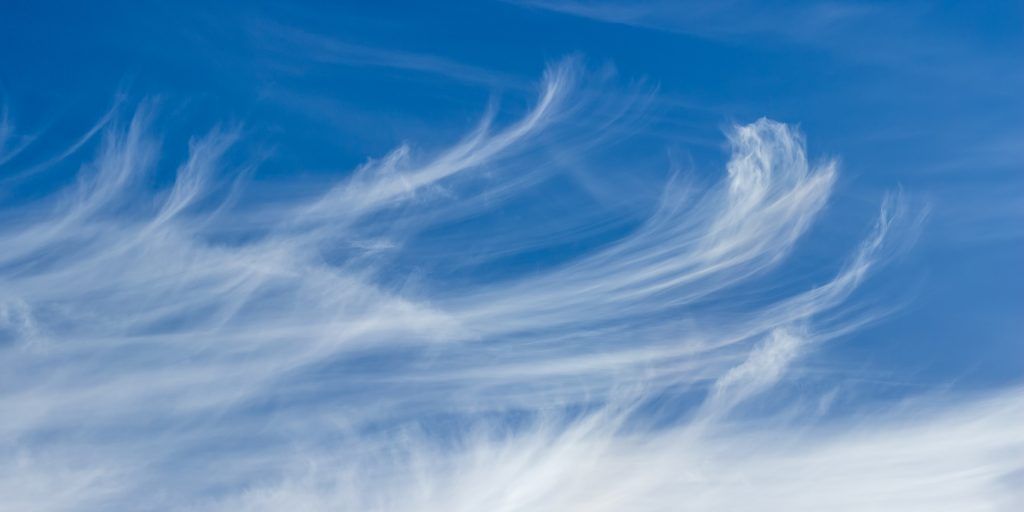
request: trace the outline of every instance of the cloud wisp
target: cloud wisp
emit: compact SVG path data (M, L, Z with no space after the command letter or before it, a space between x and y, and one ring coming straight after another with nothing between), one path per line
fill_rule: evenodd
M706 188L670 180L645 219L626 233L541 268L504 277L444 280L448 272L473 258L458 244L431 258L434 277L415 280L403 262L416 262L430 236L503 207L560 176L550 152L594 147L581 118L593 112L625 112L630 106L581 105L581 65L568 61L549 67L532 108L517 120L500 124L492 114L453 146L426 155L405 146L362 166L317 194L282 192L268 205L238 191L248 163L237 164L241 129L218 128L191 140L171 186L150 187L163 154L153 105L141 104L127 121L105 120L96 156L66 188L30 204L5 205L0 213L0 402L5 418L0 427L0 494L10 510L181 509L208 510L716 510L740 508L949 510L1006 508L1020 503L1023 404L1017 391L935 404L924 398L898 409L826 423L797 399L768 411L750 405L799 375L800 364L815 348L875 318L852 306L853 295L910 229L898 197L882 198L878 221L825 282L789 290L753 284L781 270L827 206L839 171L836 161L811 164L802 135L785 124L764 119L730 130L732 153L719 182ZM476 253L501 255L510 237L476 230ZM524 231L512 217L494 229L515 235ZM551 218L549 231L575 220ZM591 204L564 196L570 209ZM78 142L62 159L85 152Z

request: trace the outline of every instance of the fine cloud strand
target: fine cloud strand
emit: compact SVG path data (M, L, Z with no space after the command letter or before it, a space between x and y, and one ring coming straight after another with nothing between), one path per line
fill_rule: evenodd
M1024 395L1017 389L972 396L920 396L886 408L825 415L838 389L820 385L822 373L841 371L817 356L823 348L894 311L897 297L865 296L862 286L912 241L923 214L897 191L871 200L874 218L836 243L811 279L790 258L827 230L829 201L842 185L838 160L809 156L804 136L793 126L766 119L726 128L727 162L705 182L678 168L642 192L623 185L615 202L600 194L632 170L581 158L573 193L545 187L568 174L558 157L599 153L610 132L634 129L652 92L614 89L572 58L548 67L532 104L519 113L494 103L464 137L442 148L408 144L314 185L251 180L261 163L246 141L252 134L245 126L222 124L176 148L162 140L165 104L119 100L97 125L35 166L15 167L16 154L32 147L5 111L0 127L0 163L5 187L74 164L59 187L25 200L0 197L0 490L1 510L426 511L1017 510L1024 506ZM498 277L485 271L489 262L555 246L571 232L596 233L541 264ZM561 206L564 215L524 220L495 214L535 198ZM157 172L170 161L177 167L172 180ZM789 275L783 286L765 277ZM624 210L626 223L608 221Z

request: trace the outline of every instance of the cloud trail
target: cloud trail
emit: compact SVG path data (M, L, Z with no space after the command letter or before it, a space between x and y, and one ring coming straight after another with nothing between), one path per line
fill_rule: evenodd
M268 41L274 43L270 47L275 51L292 58L296 53L314 62L361 67L374 67L391 68L444 77L461 82L492 87L523 87L510 75L498 75L492 70L483 69L453 61L439 56L384 49L347 42L327 36L273 23L262 22L254 25L253 31L261 42Z
M670 180L649 216L628 232L561 262L505 279L413 280L397 261L418 259L424 238L460 219L481 216L559 176L544 147L578 150L600 136L580 120L595 110L579 86L588 71L571 59L548 68L532 108L518 120L499 125L492 112L453 146L424 156L407 145L362 166L316 194L281 193L271 205L238 194L234 187L252 163L238 153L243 130L219 127L191 140L172 184L160 189L148 184L162 161L156 106L143 102L127 120L105 119L96 156L65 189L31 204L0 208L0 456L0 510L720 510L752 507L793 509L1010 510L1021 503L1024 404L1017 389L937 404L924 397L895 410L856 414L831 422L795 406L766 411L748 405L772 394L799 402L779 385L798 378L800 362L819 346L877 318L854 307L853 293L914 228L896 195L882 200L877 223L825 282L793 290L754 288L756 281L781 270L828 204L839 172L835 160L811 165L803 137L791 127L765 118L730 130L731 156L719 182L703 189ZM480 231L478 253L499 254L510 239ZM455 245L438 260L454 268L471 257ZM611 124L635 104L604 106ZM523 233L513 218L496 229ZM78 155L89 136L60 158ZM661 408L658 422L640 411ZM570 209L589 205L565 196Z

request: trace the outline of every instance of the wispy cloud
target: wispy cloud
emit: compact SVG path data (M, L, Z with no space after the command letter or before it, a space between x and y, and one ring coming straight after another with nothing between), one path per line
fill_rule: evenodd
M739 0L720 2L675 2L671 1L625 2L614 0L583 2L572 0L512 0L509 2L527 8L541 9L602 22L687 35L714 40L777 46L795 45L826 50L846 61L883 67L919 77L924 80L981 90L1001 95L1017 88L1024 76L1013 70L1016 57L1001 47L987 47L929 25L926 21L940 7L914 3L847 2L843 1L779 2L768 3ZM988 76L1000 76L999 81L984 80Z
M0 165L4 164L8 161L12 159L25 149L32 141L35 137L28 135L24 135L18 136L15 131L15 127L13 122L10 117L9 107L5 103L0 109Z
M739 0L713 3L656 1L648 2L628 2L610 1L588 2L553 0L512 1L527 7L544 9L606 22L721 39L738 39L770 35L781 36L789 40L807 42L842 24L865 18L882 10L880 5L835 1L769 5Z
M265 21L253 25L254 36L261 44L273 49L275 53L289 61L304 61L359 67L390 68L436 76L474 85L505 89L527 87L526 83L511 76L498 71L469 65L443 57L430 54L383 48L350 42L331 36Z
M952 404L938 410L925 403L909 406L895 414L880 415L856 424L814 429L746 429L738 425L719 425L716 430L697 436L687 429L622 433L613 417L596 416L568 425L545 421L522 432L471 434L458 446L441 448L416 435L403 436L399 442L354 463L340 455L306 454L293 476L273 486L253 488L214 507L218 510L270 511L297 507L309 509L441 511L672 510L712 511L756 507L791 510L940 510L1013 510L1021 505L1019 452L1023 441L1013 428L1024 419L1024 410L1015 390L998 396Z
M503 279L413 282L394 261L417 257L418 240L452 222L491 211L559 175L546 147L593 148L607 124L582 122L603 111L613 123L634 105L598 105L578 87L587 71L572 59L548 68L532 108L518 120L500 124L488 113L475 129L448 148L426 153L403 146L309 195L281 191L273 205L237 198L229 188L239 174L241 130L218 128L192 140L172 186L154 191L143 179L162 158L158 116L144 103L126 120L105 122L96 156L62 192L30 205L12 205L0 211L0 407L6 413L0 431L0 493L11 510L179 509L216 510L716 510L737 508L842 509L959 510L978 503L1009 509L1019 502L1022 403L1017 392L931 405L925 399L901 409L820 427L816 413L791 409L759 412L745 406L799 375L800 362L817 347L875 318L851 308L853 293L914 228L896 196L882 200L876 224L823 284L768 291L753 301L743 286L781 269L829 202L839 170L835 160L811 165L803 136L790 126L765 119L730 129L731 156L718 184L701 188L677 178L665 184L653 213L631 231L569 259ZM477 252L500 253L508 239L479 231ZM440 260L453 267L467 258L465 247L451 246ZM666 421L637 412L667 401ZM497 228L519 233L514 217ZM598 165L589 171L595 180L610 169ZM587 207L564 194L569 207Z

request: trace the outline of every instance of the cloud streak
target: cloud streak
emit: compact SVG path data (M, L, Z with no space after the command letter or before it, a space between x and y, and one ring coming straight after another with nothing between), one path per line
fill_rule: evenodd
M758 397L802 398L779 390L780 384L798 378L800 362L817 347L877 318L852 306L855 291L913 229L897 195L883 200L877 223L823 284L768 291L751 301L749 285L780 270L827 206L839 171L835 160L811 165L803 136L787 125L764 119L730 129L731 157L718 183L698 188L677 177L665 184L650 215L624 234L541 269L501 279L444 280L445 269L472 260L464 247L451 246L432 269L437 277L417 283L399 262L417 261L425 239L461 220L487 214L559 177L548 151L592 149L606 124L585 122L597 111L616 123L636 104L596 105L579 87L588 71L570 59L547 69L532 107L519 119L499 124L493 111L453 146L427 154L404 146L345 175L316 194L283 192L264 205L235 188L250 164L238 148L244 132L220 127L193 139L171 185L159 189L149 184L163 153L153 104L141 104L127 120L104 120L97 155L66 188L31 205L5 205L0 214L0 405L6 417L0 428L0 493L10 510L179 509L212 510L718 510L766 504L767 508L945 510L1013 508L1019 502L1022 402L1013 391L938 406L923 398L899 410L857 415L831 426L816 413L787 407L766 411L749 406ZM480 230L476 252L498 255L510 239ZM594 206L567 194L558 198L577 210ZM589 176L599 181L612 170L597 166ZM513 219L495 229L523 233ZM60 158L80 154L85 138Z

